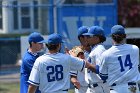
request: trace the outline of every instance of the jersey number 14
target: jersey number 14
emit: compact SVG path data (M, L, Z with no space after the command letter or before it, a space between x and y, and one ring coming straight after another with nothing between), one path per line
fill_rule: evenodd
M121 69L120 70L121 72L125 71L125 67L129 67L130 70L132 68L132 64L131 59L129 53L128 56L127 54L124 62L122 62L122 57L120 56L119 55L118 60L120 64Z

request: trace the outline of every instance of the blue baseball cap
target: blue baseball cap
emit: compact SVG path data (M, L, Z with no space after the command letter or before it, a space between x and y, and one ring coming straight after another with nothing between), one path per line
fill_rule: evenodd
M82 35L83 35L83 34L88 32L88 27L86 26L81 26L78 30L78 37Z
M63 43L62 36L58 34L54 33L50 35L49 35L46 43L49 44L56 44Z
M45 41L43 37L42 37L40 33L36 32L34 32L30 34L28 38L28 42L31 43L31 42L40 43L45 43Z
M91 27L90 27L87 33L83 34L84 35L98 35L105 36L104 31L105 30L101 27L97 26L93 26Z
M114 25L111 29L111 34L125 34L125 30L123 26L119 25Z

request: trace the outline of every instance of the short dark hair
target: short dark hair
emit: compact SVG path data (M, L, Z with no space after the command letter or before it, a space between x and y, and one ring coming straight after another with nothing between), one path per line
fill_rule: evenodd
M29 46L32 47L31 41L30 43L29 41Z
M56 50L57 49L59 44L46 44L46 46L48 49L49 50Z
M79 41L81 36L82 39L83 37L84 39L84 35L79 35L78 38Z
M106 37L101 35L96 35L99 37L100 41L100 43L102 43L106 41Z
M120 43L125 37L126 39L126 34L112 34L111 36L114 41L118 43Z

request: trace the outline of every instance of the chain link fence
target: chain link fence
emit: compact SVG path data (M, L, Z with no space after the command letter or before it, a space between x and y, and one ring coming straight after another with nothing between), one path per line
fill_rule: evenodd
M19 72L19 65L17 65L17 62L21 59L20 56L20 39L18 38L7 38L5 39L0 39L0 75L3 75L12 73Z

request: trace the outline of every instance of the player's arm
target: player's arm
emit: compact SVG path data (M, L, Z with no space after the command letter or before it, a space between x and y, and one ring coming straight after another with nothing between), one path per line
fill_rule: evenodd
M73 84L75 88L80 89L80 82L77 80L77 76L71 75L71 81Z
M90 63L86 60L85 61L85 68L87 68L91 70L93 72L98 74L99 72L99 66L98 65L94 65Z
M35 93L35 92L37 88L38 87L32 84L30 84L28 89L28 93Z
M73 84L75 87L75 88L80 89L80 83L77 78L78 72L79 71L70 71L70 77L71 75L70 79Z
M71 66L71 70L83 71L84 68L88 68L89 69L93 72L97 73L98 75L99 71L99 66L98 65L94 65L90 63L86 60L81 59L76 57L70 56L71 58L71 62L72 62ZM81 67L76 67L79 66ZM80 68L80 69L79 70L79 68Z

